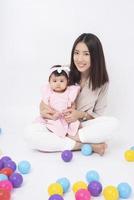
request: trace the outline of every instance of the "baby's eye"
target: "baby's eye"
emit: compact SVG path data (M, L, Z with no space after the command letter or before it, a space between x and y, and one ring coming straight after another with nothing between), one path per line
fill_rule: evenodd
M64 82L62 79L60 82Z

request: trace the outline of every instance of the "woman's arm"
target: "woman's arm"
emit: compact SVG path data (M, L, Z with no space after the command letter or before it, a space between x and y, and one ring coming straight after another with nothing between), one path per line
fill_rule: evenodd
M44 101L41 101L40 104L40 113L41 117L49 119L53 119L53 115L54 115L56 111L52 108L46 104L45 105Z
M73 108L70 108L65 111L67 112L64 112L64 116L66 121L69 123L73 122L77 120L82 120L82 121L94 119L94 117L89 114L88 113L83 111L79 111Z
M98 98L96 102L93 110L91 114L94 118L98 117L104 114L105 110L107 106L107 99L108 93L109 83L105 83L102 87L98 96Z

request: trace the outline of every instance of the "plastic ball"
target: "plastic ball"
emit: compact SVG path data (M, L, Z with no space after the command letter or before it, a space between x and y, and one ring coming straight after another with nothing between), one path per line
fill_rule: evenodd
M63 186L63 191L64 193L68 191L70 186L70 181L66 178L64 177L59 179L55 182L59 182L57 183L61 184L62 188Z
M71 161L73 156L72 151L68 150L66 150L62 152L61 156L64 161L67 162Z
M12 159L8 156L3 156L1 159L1 160L3 163L4 166L4 163Z
M11 168L14 172L16 169L16 163L14 161L10 160L4 163L4 167Z
M81 149L81 153L86 156L88 156L92 154L92 146L89 144L84 144Z
M0 174L0 181L4 180L8 180L8 176L4 174Z
M10 200L11 196L10 191L0 188L0 200Z
M86 179L89 184L91 181L98 181L100 177L97 171L93 170L91 170L87 172L86 175Z
M134 146L133 145L130 149L130 150L134 150Z
M51 195L58 194L62 196L63 194L63 189L61 185L62 184L57 183L53 183L48 187L48 191L49 195Z
M10 175L9 178L9 182L10 180L14 188L16 188L20 187L23 181L23 178L21 174L17 173L14 173Z
M105 200L118 200L119 198L119 193L117 188L113 186L110 185L110 186L105 187L103 191L103 193Z
M132 191L131 186L127 183L120 183L117 188L118 189L120 198L125 198L125 199L130 197Z
M0 158L0 171L3 167L3 165L4 165L2 160Z
M8 180L2 180L4 181L0 181L0 188L3 189L10 191L14 188L13 187L10 181Z
M88 186L88 190L90 191L91 195L95 197L99 196L102 191L102 186L100 182L96 181L91 181L93 182L90 182Z
M13 173L13 170L10 168L6 168L8 167L1 169L0 172L1 173L6 175L9 176Z
M72 187L73 192L75 193L80 189L87 189L87 184L86 183L82 181L77 181L79 182L74 183Z
M127 150L124 155L126 160L130 162L133 162L134 160L134 150Z
M24 160L25 161L20 161L18 164L18 169L20 173L24 174L28 174L30 172L31 168L31 166L29 162Z
M76 193L75 195L75 199L78 200L90 200L91 196L89 191L86 189L79 189Z
M55 195L50 196L48 200L64 200L63 197L57 194L53 194Z

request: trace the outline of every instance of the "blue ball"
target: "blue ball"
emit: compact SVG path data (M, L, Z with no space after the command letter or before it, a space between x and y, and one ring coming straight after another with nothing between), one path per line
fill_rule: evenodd
M25 174L29 173L31 169L31 166L29 162L25 160L21 161L18 163L18 169L20 173Z
M129 149L134 150L134 146L133 146Z
M89 144L84 144L81 149L82 154L86 156L88 156L92 154L92 146Z
M61 184L62 188L63 186L63 191L64 193L68 191L70 186L70 181L65 177L58 179L56 182L60 184Z
M130 185L129 184L124 182L125 183L120 183L117 188L118 189L120 198L125 198L123 199L129 198L129 197L131 194L132 190Z
M8 176L4 174L0 174L0 181L7 180L8 180Z
M93 181L99 181L99 177L100 179L98 172L94 170L91 170L87 172L86 175L86 179L88 183L92 182Z

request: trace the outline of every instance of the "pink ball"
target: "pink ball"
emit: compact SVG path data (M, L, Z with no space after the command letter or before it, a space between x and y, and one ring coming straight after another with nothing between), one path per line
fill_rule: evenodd
M90 200L91 196L90 192L86 189L80 189L76 192L75 196L76 200Z
M14 188L13 187L10 181L8 180L2 180L4 181L0 181L0 186L1 190L2 188L6 190L10 191Z

